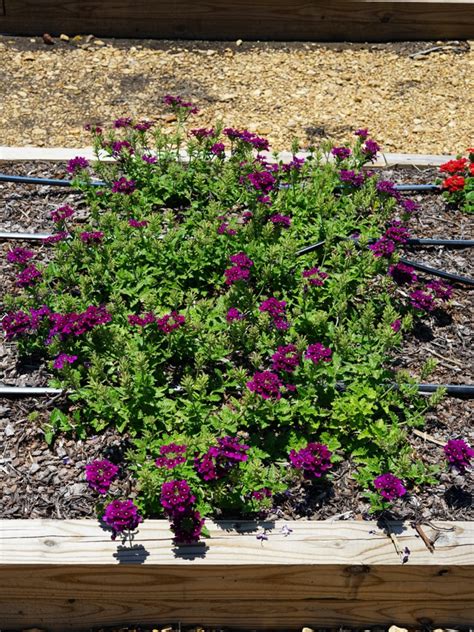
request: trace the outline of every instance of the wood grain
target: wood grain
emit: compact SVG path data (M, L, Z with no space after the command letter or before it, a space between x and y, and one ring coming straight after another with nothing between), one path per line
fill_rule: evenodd
M122 625L135 622L155 624L173 622L258 629L285 629L307 625L321 626L338 625L366 626L393 623L413 626L430 625L454 627L474 621L474 523L439 523L440 531L423 526L430 540L438 533L434 553L429 553L414 529L401 523L390 523L400 545L410 550L408 561L403 565L389 537L375 522L282 522L268 523L234 522L207 523L212 537L203 545L174 548L166 521L148 521L140 527L132 549L124 549L93 521L18 520L0 522L0 628L37 626L55 630L79 630L98 625ZM286 523L293 530L287 537L281 530ZM264 529L268 539L261 541L255 536Z
M5 0L6 15L0 18L0 31L11 33L40 34L45 31L58 35L62 32L74 33L93 33L98 36L203 39L255 39L341 41L385 41L419 39L468 39L474 36L474 4L472 0L445 1L437 0L334 0L330 2L323 0L237 0L231 3L214 0L183 0L176 2L161 0L88 0Z

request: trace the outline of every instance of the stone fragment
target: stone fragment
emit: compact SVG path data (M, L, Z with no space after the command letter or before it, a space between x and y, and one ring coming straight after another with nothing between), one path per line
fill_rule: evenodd
M44 33L42 37L44 43L48 45L54 45L54 40L50 34L46 33Z
M70 40L69 36L63 33L61 33L59 39L62 41L68 42Z

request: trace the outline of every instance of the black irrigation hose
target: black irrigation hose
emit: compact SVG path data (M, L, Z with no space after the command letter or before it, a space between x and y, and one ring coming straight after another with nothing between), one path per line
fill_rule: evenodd
M416 385L419 393L433 393L440 389L445 389L447 395L452 397L465 398L474 398L474 385L466 384L456 385L458 384L438 384L422 383ZM347 385L342 381L338 381L336 387L339 392L345 392L347 389ZM391 385L393 389L399 390L399 385L394 382Z
M0 182L9 182L44 185L59 186L63 186L65 187L72 186L72 180L41 178L26 176L16 176L5 174L0 174ZM403 184L399 185L395 185L394 190L401 192L438 192L442 190L440 185L434 184ZM106 182L96 181L89 183L93 186L105 186ZM288 188L292 185L281 185L281 188Z
M406 246L418 246L422 247L433 246L444 246L450 248L467 248L474 247L474 240L450 239L437 239L413 238L409 238L406 242Z
M415 269L428 274L453 281L454 282L460 283L472 286L474 286L474 279L447 272L430 267L415 261L408 260L403 258L399 259L399 261L404 264L410 266Z

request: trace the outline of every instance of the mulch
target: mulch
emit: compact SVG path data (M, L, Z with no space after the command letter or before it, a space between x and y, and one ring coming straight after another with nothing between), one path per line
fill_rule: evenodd
M0 497L0 515L4 518L53 518L70 519L94 516L95 496L84 482L84 465L96 458L123 454L128 439L110 428L101 434L78 441L71 437L60 435L50 447L45 444L43 430L52 409L65 403L61 398L41 397L37 398L0 398L0 481L3 493ZM403 349L397 357L397 368L406 368L414 377L419 377L422 364L430 357L439 362L428 381L438 383L473 383L472 366L473 293L466 286L457 286L450 307L424 320L425 324L406 336ZM335 468L333 482L316 482L293 489L281 497L273 517L310 520L366 519L368 505L352 478L355 465L347 461ZM70 191L43 187L2 183L0 187L0 230L49 232L53 228L49 212L66 202L86 213L78 195ZM440 474L438 483L412 494L393 510L399 516L413 520L473 520L474 471L463 476L447 471ZM424 430L432 439L422 438L414 434L409 437L414 455L430 464L444 464L442 447L432 440L444 442L451 438L463 438L474 446L474 429L470 421L474 410L474 401L446 397L435 410L427 412ZM473 238L473 217L455 210L446 209L440 196L421 194L414 196L423 208L409 221L412 237ZM14 344L1 341L0 346L0 382L9 385L47 385L48 367L34 359L19 359ZM411 249L409 257L436 267L472 276L471 251L436 248ZM2 163L2 172L49 177L65 177L64 166L48 163ZM434 170L406 168L383 171L383 177L400 182L431 182L436 174ZM5 260L8 243L0 243L0 274L5 292L17 292L11 271ZM133 481L122 480L120 485L130 497L134 496ZM0 312L5 311L0 298Z

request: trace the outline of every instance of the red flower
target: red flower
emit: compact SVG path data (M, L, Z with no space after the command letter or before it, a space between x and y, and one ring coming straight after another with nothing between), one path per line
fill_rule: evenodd
M445 172L450 174L454 174L465 171L466 165L468 160L465 158L461 158L456 160L451 160L446 163L440 166L440 171Z
M449 190L450 192L454 192L459 191L463 189L465 185L465 178L461 176L452 176L445 179L442 184L442 188Z
M471 176L474 176L474 162L469 165L469 172Z

